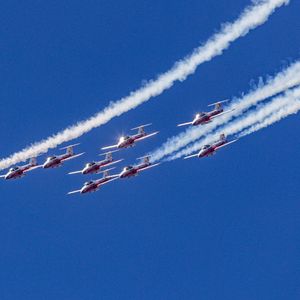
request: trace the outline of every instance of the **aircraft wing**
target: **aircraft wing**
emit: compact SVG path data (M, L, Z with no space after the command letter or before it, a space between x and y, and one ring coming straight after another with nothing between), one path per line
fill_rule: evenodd
M138 170L138 172L146 170L154 167L160 165L160 163L155 163L157 164L152 164L144 168Z
M236 109L233 109L226 111L219 114L211 117L210 119L213 119L223 115L231 112L235 110Z
M215 148L215 150L217 150L223 147L233 143L237 141L239 139L236 139L228 142L227 143Z
M198 155L198 154L199 153L195 154L184 157L184 159L189 159L195 157L199 156Z
M81 171L75 171L67 173L70 175L76 174L80 174L83 172Z
M42 166L43 165L39 165L31 167L29 169L22 171L25 173L29 172L30 171L34 170L38 168L41 168Z
M82 153L78 153L80 154L73 155L65 159L62 159L62 161L65 161L73 159L78 157L84 154L84 152Z
M77 193L80 193L82 191L80 190L76 190L66 193L69 195Z
M150 137L155 135L159 133L159 131L155 132L154 132L146 135L142 137L135 140L135 141L139 141Z
M105 150L117 148L119 146L117 145L114 145L110 146L102 147L101 150Z
M105 182L103 182L96 185L100 186L106 184L119 178L119 175L109 175L111 176L115 176L115 177L110 179Z
M177 127L187 126L188 125L192 125L193 122L185 122L187 123L182 123L177 125Z
M0 175L0 178L5 178L6 175Z
M125 159L121 159L119 160L113 161L105 165L105 167L108 166L118 163L124 160Z

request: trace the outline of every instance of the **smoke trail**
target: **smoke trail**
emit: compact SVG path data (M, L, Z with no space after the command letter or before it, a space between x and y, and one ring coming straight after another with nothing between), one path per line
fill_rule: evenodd
M267 21L276 8L289 3L289 0L262 0L260 1L255 1L252 6L248 7L235 22L226 24L220 31L214 35L202 46L195 49L193 53L177 63L168 71L160 76L155 80L150 82L138 90L116 102L112 103L102 111L91 118L66 129L40 142L34 144L0 161L0 170L39 154L44 153L62 143L77 138L93 129L106 123L113 118L122 114L130 110L147 101L152 97L160 95L165 90L171 88L176 81L184 81L188 75L193 74L198 66L202 63L210 60L214 57L223 53L223 51L229 47L231 43L240 37L245 35L251 30Z
M298 87L293 90L289 90L283 95L277 97L273 100L267 104L261 105L256 109L250 112L244 116L235 120L219 129L214 133L210 134L200 141L195 143L191 146L184 149L180 151L174 155L166 159L166 161L169 161L183 157L192 153L199 150L203 145L210 144L217 140L222 133L229 135L234 135L242 131L242 133L238 136L243 136L251 133L269 125L293 113L298 112L300 104L300 87ZM244 130L249 127L251 129Z
M265 85L260 84L257 88L241 98L233 101L231 105L227 108L228 110L235 109L232 113L218 117L212 123L188 129L186 131L168 139L162 146L150 153L153 162L161 159L177 151L181 148L209 133L221 125L229 121L254 105L287 89L291 88L300 84L300 60L267 81Z
M271 114L269 117L264 119L263 121L256 124L245 130L238 135L239 139L240 138L255 132L259 130L269 126L292 114L296 114L300 109L300 98L299 100L295 102L284 107L275 113Z

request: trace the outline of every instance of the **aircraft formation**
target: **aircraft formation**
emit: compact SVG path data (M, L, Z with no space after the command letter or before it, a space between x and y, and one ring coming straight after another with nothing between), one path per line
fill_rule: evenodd
M144 124L130 130L137 130L137 134L122 136L115 145L103 147L100 150L109 150L109 152L98 154L105 157L103 160L90 162L86 163L82 169L77 171L73 171L68 173L70 175L78 174L85 175L103 174L102 178L85 182L80 189L68 192L68 195L79 193L84 194L98 191L102 185L106 184L118 179L122 179L134 177L138 175L142 172L149 169L160 165L160 163L152 163L149 156L137 158L141 162L135 165L126 165L119 174L110 175L109 172L114 168L104 169L110 166L119 163L124 159L114 159L112 154L122 149L134 147L136 143L148 138L157 135L159 131L147 133L144 128L153 124ZM38 165L36 158L31 158L27 165L11 167L6 174L0 175L0 178L7 180L23 178L28 172L39 168L48 169L61 167L67 161L82 156L84 152L75 154L74 147L80 144L74 144L59 149L67 151L65 153L48 157L43 164ZM184 123L178 124L177 127L186 126L201 126L213 122L214 119L224 114L232 112L234 109L224 111L222 104L229 100L225 100L216 103L210 104L215 106L212 111L198 113L192 121ZM224 134L221 134L219 139L210 145L205 145L196 153L183 158L187 159L195 157L201 158L214 155L220 149L237 141L237 139L229 141Z

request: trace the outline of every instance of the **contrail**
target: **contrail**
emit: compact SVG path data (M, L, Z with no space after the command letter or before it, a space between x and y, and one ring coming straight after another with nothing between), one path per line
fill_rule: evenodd
M272 124L293 113L297 113L300 108L300 87L294 88L296 89L286 91L284 95L281 95L275 98L267 104L260 105L258 108L251 111L247 114L222 127L215 132L207 136L198 142L194 143L193 145L178 152L174 155L166 159L166 161L174 160L190 154L199 150L203 145L210 144L217 140L222 133L228 135L235 135L242 132L238 137L241 137L256 131Z
M252 5L246 8L240 16L235 22L226 24L219 32L215 34L203 45L195 49L192 54L177 63L168 71L139 89L133 92L128 96L112 103L102 111L89 119L72 126L40 142L34 144L0 161L0 170L8 167L13 164L26 160L31 157L47 152L49 149L54 148L60 144L77 138L93 129L102 125L114 118L130 110L147 101L152 97L158 96L164 91L172 87L176 81L184 81L188 75L193 74L199 65L210 60L214 57L223 53L223 51L229 47L231 43L240 37L245 35L251 30L267 21L269 17L277 8L288 4L290 0L263 0L259 1L254 1Z
M232 101L232 103L226 110L234 109L233 113L226 114L215 119L210 123L203 126L199 126L187 129L186 131L168 139L162 146L150 153L153 162L160 160L164 157L170 155L175 152L186 146L190 143L197 140L211 132L219 126L228 122L233 118L236 117L254 105L266 99L282 92L288 89L296 86L300 84L300 61L294 63L286 69L279 73L274 77L269 79L265 84L260 84L258 87L241 98Z

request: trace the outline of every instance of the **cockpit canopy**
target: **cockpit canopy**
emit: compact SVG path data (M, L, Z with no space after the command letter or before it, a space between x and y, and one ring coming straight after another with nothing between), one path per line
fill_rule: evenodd
M206 114L204 112L200 112L196 114L196 118L199 118L204 116Z
M51 156L46 159L49 161L56 159L56 156Z
M87 163L86 166L86 167L90 167L96 164L95 162L89 162L91 163Z
M133 166L126 166L124 169L124 171L128 171L133 169Z
M202 149L205 150L209 148L211 146L209 145L205 145L205 147L204 145Z
M87 183L86 181L84 185L87 186L93 184L93 181L88 181Z
M122 136L120 139L121 143L122 142L126 140L130 139L130 136Z
M12 172L19 170L19 167L12 167L12 169L11 167L9 171Z

